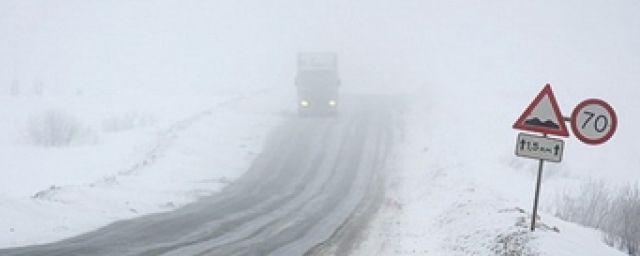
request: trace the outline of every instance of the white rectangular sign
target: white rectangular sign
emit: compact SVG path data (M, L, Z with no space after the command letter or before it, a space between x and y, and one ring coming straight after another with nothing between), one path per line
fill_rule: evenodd
M540 159L549 161L554 162L561 162L564 148L564 141L558 139L554 139L525 133L519 133L517 140L515 152L517 156L536 159Z

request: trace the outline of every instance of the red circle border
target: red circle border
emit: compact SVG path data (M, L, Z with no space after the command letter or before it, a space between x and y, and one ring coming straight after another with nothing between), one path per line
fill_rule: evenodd
M611 139L617 128L618 121L617 116L613 108L609 104L602 100L598 99L587 99L576 106L573 111L571 117L571 127L574 134L579 140L587 144L592 145L598 145L603 143ZM590 104L594 104L599 105L606 109L611 115L612 120L612 124L611 128L607 134L603 137L599 139L590 139L580 134L577 125L577 117L579 114L581 109Z

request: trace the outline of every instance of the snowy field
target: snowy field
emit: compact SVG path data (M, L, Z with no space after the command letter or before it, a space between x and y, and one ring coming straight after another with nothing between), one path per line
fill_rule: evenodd
M528 95L525 90L488 88L444 89L438 92L431 91L432 96L409 105L404 117L406 130L399 145L396 166L392 166L387 185L387 196L383 208L367 233L369 238L356 249L356 255L491 255L516 251L531 255L625 255L605 245L600 232L554 218L553 210L557 197L592 179L605 178L609 184L623 184L638 181L638 177L630 169L638 169L638 159L612 153L619 150L637 152L636 144L623 142L633 138L632 130L620 131L608 146L589 147L573 138L567 139L567 152L561 164L547 163L543 179L540 216L537 233L531 234L529 228L537 168L537 161L517 157L513 155L517 132L510 126L543 86L539 88L527 87ZM618 110L638 111L636 106L622 107ZM589 156L604 154L610 158L596 159ZM455 107L451 102L465 102L469 105ZM608 170L607 174L595 175L597 169ZM491 124L487 123L486 115L477 113L489 113ZM495 108L496 101L508 107ZM628 122L625 127L640 127ZM432 125L441 122L456 125ZM503 94L513 96L500 98ZM487 98L496 100L487 102ZM560 93L559 100L564 99Z
M423 26L437 24L447 27L430 37L428 32L414 36L423 40L429 52L423 54L438 61L422 71L430 79L410 94L404 118L405 132L399 145L397 166L393 166L388 178L386 203L367 232L368 237L356 250L356 255L591 255L626 255L604 244L602 232L563 221L554 217L561 196L581 193L579 187L592 181L600 181L613 189L640 183L640 149L637 132L640 128L640 104L636 99L640 95L639 22L635 15L640 9L637 2L572 1L559 3L543 2L511 3L499 1L493 4L460 2L432 6L445 7L442 15L424 16ZM541 192L539 230L535 233L528 232L533 202L538 161L515 157L514 152L517 133L511 126L546 83L551 83L563 113L566 117L581 100L600 97L614 105L620 121L618 129L612 140L600 146L587 146L572 136L565 140L565 154L562 163L546 163Z
M262 90L253 92L189 95L177 95L171 98L148 95L57 95L2 97L0 118L10 122L3 122L0 149L0 160L3 164L3 177L0 181L0 246L4 247L49 242L82 233L118 220L155 212L168 211L218 191L243 173L260 150L264 137L285 115L277 94ZM67 134L70 140L63 145L52 145L41 139L62 140Z

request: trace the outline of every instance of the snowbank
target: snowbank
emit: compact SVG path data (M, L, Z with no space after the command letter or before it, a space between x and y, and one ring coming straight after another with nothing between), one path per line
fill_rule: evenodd
M280 119L283 102L276 92L256 91L242 94L230 93L195 95L175 95L170 98L159 95L47 95L40 97L7 97L2 99L0 118L8 121L0 129L0 160L3 164L0 186L0 247L8 247L49 242L82 233L121 219L174 209L199 198L217 192L243 173L260 150L264 136ZM28 133L32 118L54 110L73 120L91 134L89 139L81 136L64 145L45 145L34 142Z
M605 245L599 232L559 220L550 212L557 194L592 178L579 167L584 165L597 166L602 162L587 163L593 158L575 156L581 154L593 154L603 149L580 145L574 138L568 139L567 152L572 151L560 164L547 163L543 181L540 217L537 233L529 233L529 228L537 165L536 161L513 156L517 131L511 130L511 125L542 86L536 89L528 90L528 96L516 89L492 88L444 88L439 91L431 89L431 96L413 101L404 113L406 131L401 142L398 162L390 171L385 204L368 231L369 237L357 250L357 255L507 255L514 252L523 253L519 255L625 255ZM623 180L628 169L638 164L631 159L613 166L627 166L609 171L611 180ZM617 147L629 146L616 140L609 142ZM561 101L564 95L556 95ZM612 155L618 161L623 160Z

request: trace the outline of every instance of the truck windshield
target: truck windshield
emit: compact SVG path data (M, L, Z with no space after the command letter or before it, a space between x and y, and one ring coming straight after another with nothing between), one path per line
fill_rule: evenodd
M338 80L337 75L335 70L306 70L298 72L297 81L297 85L306 87L309 86L335 86L338 84Z

